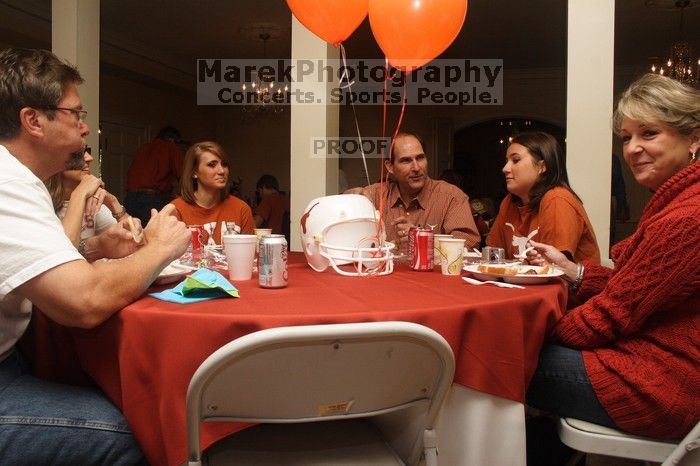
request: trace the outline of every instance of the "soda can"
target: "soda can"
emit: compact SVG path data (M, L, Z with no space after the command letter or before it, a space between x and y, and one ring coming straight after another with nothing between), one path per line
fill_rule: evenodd
M287 259L287 243L284 235L275 234L267 236L263 236L260 240L259 245L258 273L259 279L259 285L264 288L281 288L286 287L288 282Z
M189 225L188 228L190 231L192 236L190 249L192 254L191 261L195 263L200 261L202 257L203 250L204 244L204 228L200 225Z
M409 231L409 249L411 256L411 266L413 270L420 271L432 271L434 267L434 234L431 228L412 227Z

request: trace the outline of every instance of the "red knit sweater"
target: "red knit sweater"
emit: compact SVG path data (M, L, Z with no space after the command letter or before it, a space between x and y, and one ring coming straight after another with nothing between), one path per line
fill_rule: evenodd
M643 212L636 233L612 247L611 255L616 267L612 270L601 266L587 265L579 296L589 300L560 319L554 330L554 336L566 346L582 349L587 373L600 401L610 416L621 428L634 434L663 438L678 438L687 433L700 418L700 163L696 162L676 174L658 189Z

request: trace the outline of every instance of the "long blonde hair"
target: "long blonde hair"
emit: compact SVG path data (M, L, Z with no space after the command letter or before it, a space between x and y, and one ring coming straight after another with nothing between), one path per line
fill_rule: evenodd
M51 197L54 209L57 213L62 207L65 199L65 189L63 185L63 175L61 171L49 178L44 182Z

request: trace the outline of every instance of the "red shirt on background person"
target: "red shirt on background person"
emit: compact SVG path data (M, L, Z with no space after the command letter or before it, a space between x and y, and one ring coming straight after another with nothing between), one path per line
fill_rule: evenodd
M262 175L256 185L256 192L260 197L260 201L255 211L254 219L257 228L270 228L273 234L285 234L285 228L289 225L284 225L285 215L290 211L290 202L287 196L280 192L278 180L272 175Z
M171 126L162 127L154 140L139 146L127 172L125 207L130 214L140 219L143 225L146 225L150 217L150 208L160 209L171 199L173 186L177 186L182 174L184 155L176 143L180 138L179 130Z
M166 138L161 136L164 127L155 140L139 146L128 170L126 187L127 191L150 190L160 191L163 195L170 195L171 183L180 179L182 172L182 166L184 159L184 154L176 144L174 138Z

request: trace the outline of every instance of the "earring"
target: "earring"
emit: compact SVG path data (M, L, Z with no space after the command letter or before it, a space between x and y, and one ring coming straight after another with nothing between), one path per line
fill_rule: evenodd
M192 175L194 179L198 178L199 177L195 174Z
M690 159L690 163L696 162L695 161L697 157L697 149L695 152L691 153Z

